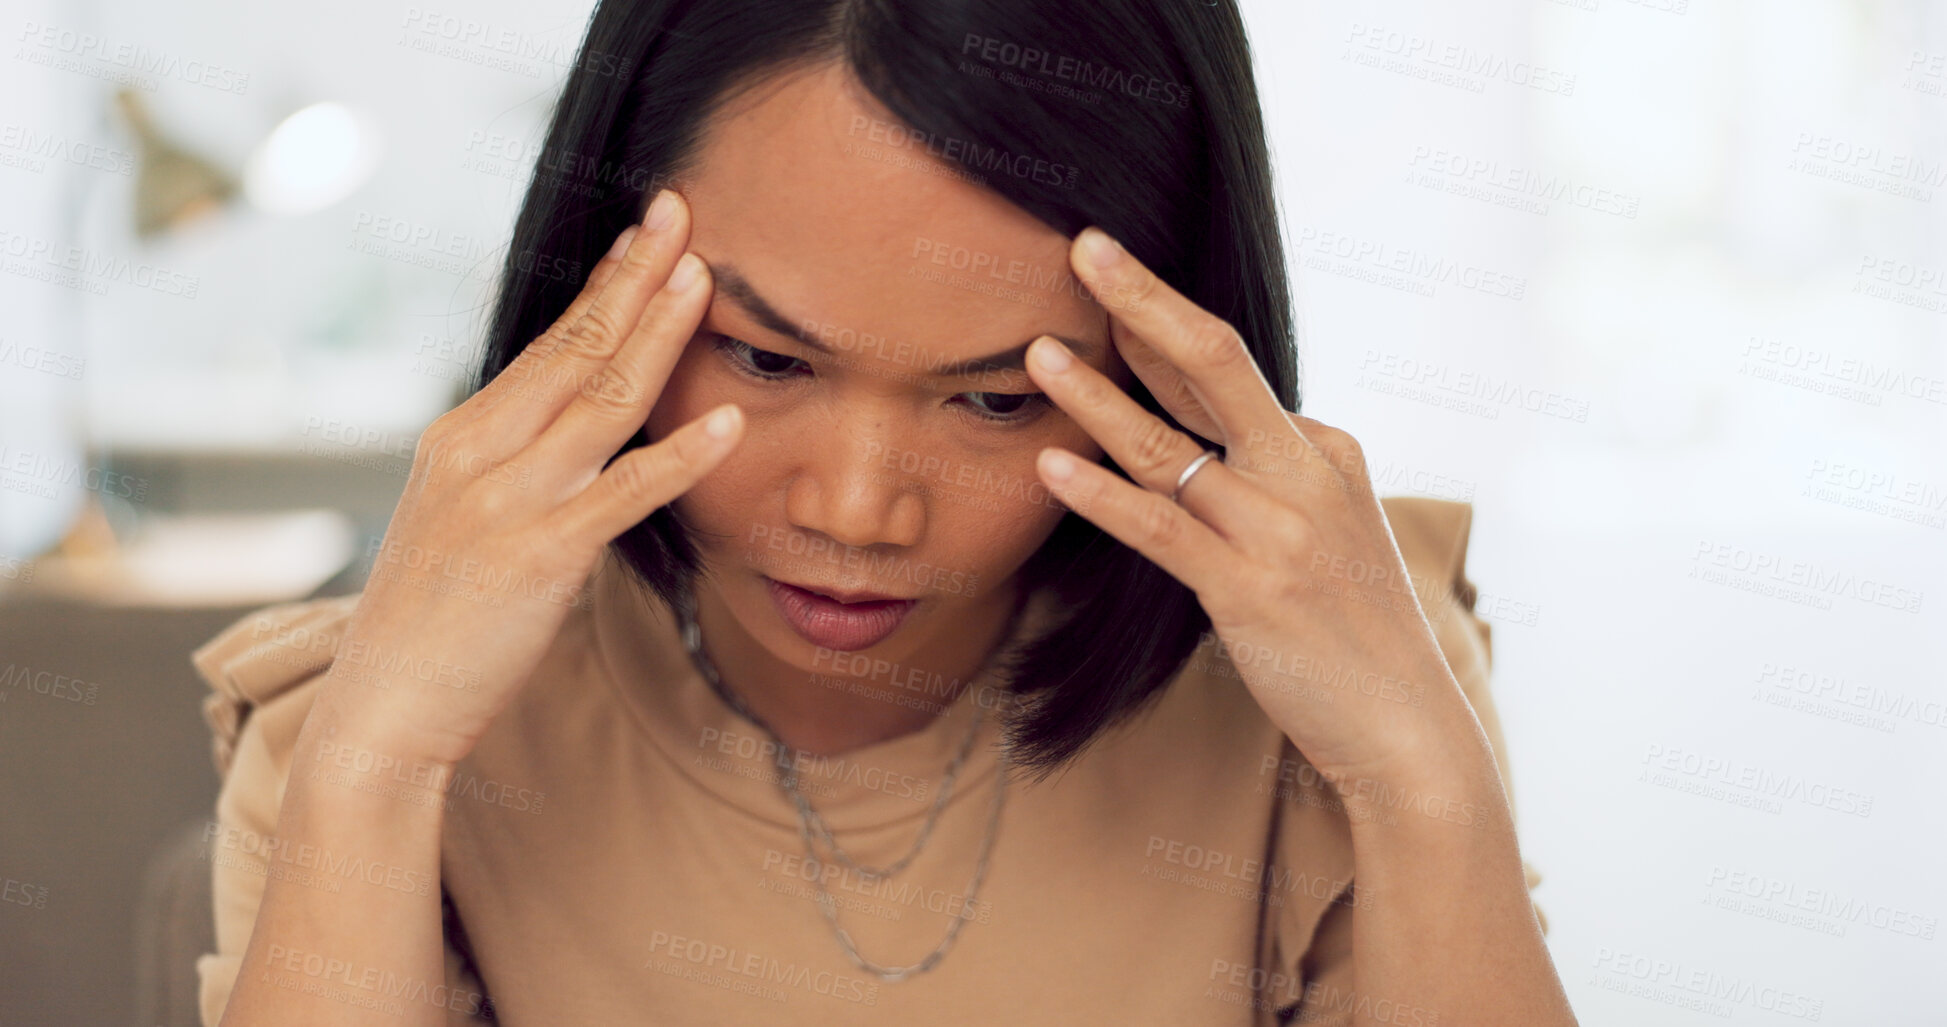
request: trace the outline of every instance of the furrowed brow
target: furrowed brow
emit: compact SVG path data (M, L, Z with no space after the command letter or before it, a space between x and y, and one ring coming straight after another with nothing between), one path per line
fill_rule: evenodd
M768 330L793 339L809 348L827 355L837 356L831 348L800 326L804 323L795 321L778 312L733 265L711 265L711 273L717 293L732 302ZM927 374L941 378L977 377L1003 371L1025 371L1025 353L1032 343L1031 339L999 352L926 368ZM1082 360L1091 361L1099 349L1095 344L1061 335L1054 335Z

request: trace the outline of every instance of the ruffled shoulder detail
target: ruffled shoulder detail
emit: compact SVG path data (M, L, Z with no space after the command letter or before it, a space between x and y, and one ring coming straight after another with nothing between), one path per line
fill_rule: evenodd
M253 709L328 670L360 595L355 594L298 601L266 607L244 615L192 652L190 661L212 689L202 702L203 715L212 732L212 758L220 776L227 776L239 735Z

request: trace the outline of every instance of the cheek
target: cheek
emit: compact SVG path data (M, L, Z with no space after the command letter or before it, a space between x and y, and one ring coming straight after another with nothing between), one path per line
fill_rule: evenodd
M682 522L693 529L690 540L701 550L737 545L749 532L749 526L760 521L752 504L759 489L754 471L763 460L755 455L753 426L747 416L745 437L734 452L702 479L670 504ZM739 398L728 392L706 363L709 354L704 346L693 343L676 363L645 424L650 441L659 441L722 403Z
M648 436L652 441L665 438L674 430L706 413L723 400L713 398L701 364L704 348L692 342L686 349L673 368L646 421Z
M928 510L929 532L939 546L932 556L937 563L980 573L983 580L997 580L1014 570L1045 542L1067 510L1039 479L1034 470L1034 456L1042 445L1060 445L1071 449L1065 442L1050 438L1002 460L992 459L985 462L990 475L981 486L955 488L932 481Z

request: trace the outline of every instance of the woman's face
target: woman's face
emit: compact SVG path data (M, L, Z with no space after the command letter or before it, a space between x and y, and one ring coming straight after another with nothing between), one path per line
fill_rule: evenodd
M817 670L818 647L793 629L774 602L767 578L811 587L919 600L891 634L858 650L894 660L919 653L1011 600L1014 573L1050 534L1066 509L1042 486L1033 468L1039 450L1052 444L1099 460L1101 447L1037 390L1021 365L1024 345L1043 333L1065 338L1078 356L1127 388L1133 379L1110 345L1107 315L1069 272L1069 239L964 178L965 171L927 154L928 141L908 138L835 64L765 83L719 115L702 142L698 169L677 183L693 211L689 248L708 263L716 290L709 309L650 414L647 434L655 440L724 402L736 402L747 415L743 439L724 463L673 504L706 565L705 579L748 633L782 663ZM945 375L940 367L999 354L1010 367ZM966 143L935 138L936 153Z

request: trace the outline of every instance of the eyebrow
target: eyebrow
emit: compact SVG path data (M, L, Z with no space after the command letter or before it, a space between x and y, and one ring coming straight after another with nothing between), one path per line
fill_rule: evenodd
M776 311L735 267L727 264L713 264L710 269L717 293L730 300L767 329L793 339L810 348L826 355L837 356L835 352L795 322ZM1037 336L1002 351L930 368L929 373L940 378L975 377L1007 370L1025 371L1025 352ZM1043 333L1058 339L1085 362L1091 361L1100 349L1096 344L1050 333Z

